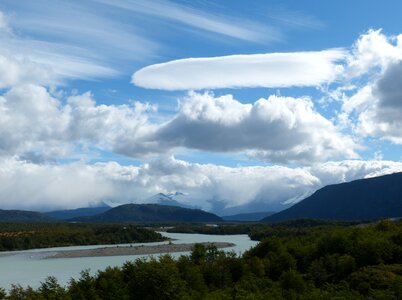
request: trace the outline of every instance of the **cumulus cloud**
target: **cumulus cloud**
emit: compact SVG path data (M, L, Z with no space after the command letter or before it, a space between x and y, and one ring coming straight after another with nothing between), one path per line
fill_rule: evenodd
M310 98L298 98L271 96L266 99L260 99L253 104L243 104L235 99L230 95L215 97L209 93L200 94L191 92L186 99L182 101L178 115L155 132L156 138L164 148L182 147L207 151L234 152L246 151L252 156L260 160L281 163L297 162L310 164L315 161L323 161L329 158L344 157L357 158L355 151L358 147L351 138L338 132L334 125L314 110L314 106Z
M401 118L402 112L402 87L401 83L402 73L402 60L389 65L385 72L372 87L372 91L368 99L370 105L362 111L359 117L359 130L365 135L369 135L379 137L390 140L395 143L402 144L402 122Z
M351 138L338 132L331 122L315 111L311 100L307 98L300 99L272 96L267 99L261 99L253 104L242 104L229 95L216 98L211 94L190 93L186 99L182 100L178 113L165 123L151 121L150 117L156 108L151 105L137 102L132 105L97 105L90 92L68 97L64 105L59 99L52 97L45 88L35 85L23 85L12 88L0 97L0 155L18 155L25 158L27 154L39 154L51 158L65 157L74 153L74 146L78 143L134 157L141 157L163 153L180 148L219 152L246 152L253 157L266 161L285 163L292 162L308 164L330 158L355 158L357 146Z
M383 70L389 63L402 58L402 35L394 36L389 37L382 33L381 29L377 30L370 30L366 33L361 35L354 44L347 58L346 76L350 78L357 77L371 73L373 70L378 71L378 69Z
M315 86L335 80L342 71L342 66L336 63L345 58L345 51L338 49L312 52L278 53L243 55L236 55L206 58L187 58L149 66L134 73L131 82L140 87L169 90L192 90L222 88L261 87L292 87Z
M363 80L363 85L357 87L355 93L344 99L341 118L349 118L356 133L365 136L377 137L382 139L386 139L398 144L402 144L402 122L400 118L402 111L402 90L401 86L402 66L402 35L388 37L379 30L370 30L369 32L361 36L354 46L353 55L349 57L349 62L346 68L346 73L358 80Z
M155 109L147 104L135 103L131 105L96 105L90 93L68 97L67 102L64 106L60 100L51 96L45 88L40 86L30 84L13 87L0 97L0 154L25 156L30 153L37 154L51 158L65 157L74 153L74 147L77 142L105 149L119 152L124 144L130 143L132 157L146 151L146 142L142 138L152 131L153 125L149 123L145 112Z
M342 182L399 171L402 171L402 163L382 161L354 161L332 162L305 168L290 168L277 166L229 167L207 164L190 163L170 157L162 157L139 166L123 166L115 162L99 163L91 165L76 163L60 165L54 164L36 164L14 158L0 159L0 208L34 209L43 210L79 207L96 204L102 201L107 201L119 204L130 202L142 202L145 198L160 192L167 193L182 192L187 196L180 198L183 203L197 206L207 210L213 209L217 212L232 211L237 207L247 210L253 208L256 203L266 209L283 207L283 203L295 202L310 194L323 185Z
M11 56L5 53L0 53L0 88L6 88L17 84L26 83L47 83L51 81L50 76L51 70L35 62L28 59L23 59Z

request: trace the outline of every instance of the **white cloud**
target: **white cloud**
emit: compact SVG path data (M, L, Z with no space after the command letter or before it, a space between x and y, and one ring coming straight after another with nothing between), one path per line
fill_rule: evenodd
M7 155L16 155L28 152L34 152L38 151L42 156L60 156L67 151L68 145L63 145L64 134L68 121L60 109L60 104L58 100L50 96L45 88L34 85L24 85L13 88L0 97L0 154Z
M351 77L356 77L369 74L370 72L379 68L382 70L391 62L397 60L402 59L402 35L389 37L382 33L382 29L378 30L370 30L366 33L361 35L353 46L350 54L348 57L346 72L346 76Z
M315 111L311 100L307 98L297 98L271 96L267 99L260 99L253 104L243 104L236 100L230 95L215 97L211 94L190 93L186 99L182 101L178 115L170 121L160 127L155 133L155 138L163 149L181 147L206 151L229 152L248 151L251 156L266 161L284 163L294 162L310 164L315 161L324 161L329 158L344 157L357 158L355 151L358 147L351 138L338 132L332 123Z
M96 105L90 93L69 97L65 105L58 99L51 96L45 88L35 85L23 85L14 87L0 97L0 154L25 156L29 153L55 159L72 155L76 143L82 143L103 149L120 151L124 144L130 143L132 147L131 155L147 154L146 143L142 138L152 132L154 125L148 122L146 111L153 111L154 107L145 104L137 103L130 105Z
M131 81L139 87L169 90L190 90L224 88L259 87L292 87L315 86L335 80L344 68L336 62L345 58L345 51L337 49L316 52L274 53L264 54L239 55L205 58L189 58L148 66L134 73Z
M28 154L51 159L72 155L77 144L115 152L136 158L163 153L180 148L229 153L248 152L251 156L264 161L284 163L294 162L307 164L332 158L357 158L355 151L358 147L351 138L338 132L333 124L315 111L311 100L304 98L299 99L271 96L267 99L261 99L253 104L243 104L228 95L216 98L211 94L190 93L181 103L178 113L165 123L154 122L150 116L155 113L155 107L142 103L135 103L131 105L97 105L90 92L68 97L65 105L58 99L51 96L45 88L34 85L24 85L14 87L0 97L0 154L27 157Z
M258 205L265 209L280 208L283 202L300 200L324 185L342 182L394 172L402 171L402 163L382 161L356 161L330 162L310 168L291 168L275 166L257 167L226 167L217 165L188 163L171 157L161 157L160 159L151 161L140 166L122 166L115 162L99 163L92 165L77 163L60 165L52 164L37 164L12 158L0 159L0 208L36 209L40 210L79 207L96 204L102 201L113 201L116 205L132 201L139 202L156 193L184 192L187 196L180 198L184 203L222 212L225 208L233 211L237 206L250 211Z
M402 60L391 64L390 64L384 73L371 87L371 92L366 100L366 106L359 111L358 128L359 132L364 135L378 137L389 140L398 144L402 144L402 122L401 118L402 112L402 87L401 83L402 69Z
M46 68L33 61L25 59L19 59L6 54L7 53L0 53L0 88L4 88L12 86L16 84L32 82L30 83L47 83L51 81L49 77L50 70L46 70Z
M370 160L366 161L358 160L345 160L347 161L332 162L330 161L322 164L318 164L311 167L305 167L315 177L319 178L321 186L337 183L347 182L358 179L369 178L398 172L402 172L402 163L398 162L381 160Z
M389 37L385 35L379 30L370 30L359 38L354 47L352 53L349 57L347 66L345 68L347 76L361 82L354 93L350 96L343 99L342 111L340 117L344 119L348 118L349 123L355 131L356 134L390 140L395 143L402 144L402 122L400 117L402 113L402 90L401 86L402 66L402 35Z

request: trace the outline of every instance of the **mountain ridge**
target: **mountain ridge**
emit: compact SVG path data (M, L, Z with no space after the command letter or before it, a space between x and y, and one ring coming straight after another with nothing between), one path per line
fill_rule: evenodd
M59 210L51 211L43 213L44 214L52 218L60 220L67 220L78 217L90 216L102 213L110 209L111 209L111 207L103 203L102 202L102 206L90 207L85 207L73 209Z
M287 209L263 219L264 222L271 222L295 219L300 218L308 218L338 220L372 220L384 218L402 217L402 172L376 177L356 180L351 182L329 185L318 190L310 196L299 202Z
M154 204L123 204L98 215L76 218L71 219L71 221L88 222L167 222L217 222L224 221L219 216L199 209L190 209L177 206Z
M56 221L56 220L50 217L45 214L39 212L23 210L8 210L0 209L0 222L8 222L12 223L17 222L31 222L35 223L40 222L52 222Z

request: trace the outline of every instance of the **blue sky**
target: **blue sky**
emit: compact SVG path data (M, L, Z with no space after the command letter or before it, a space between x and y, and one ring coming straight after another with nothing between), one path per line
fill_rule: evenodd
M402 92L398 84L402 54L401 22L399 15L402 5L399 1L335 1L151 1L139 0L35 1L3 0L0 4L0 89L0 177L6 184L0 185L1 206L40 209L95 205L102 200L120 203L144 201L155 192L183 192L187 195L182 201L207 209L221 208L250 210L257 207L280 209L283 203L294 203L323 185L401 171L402 123L399 116L402 111ZM243 180L250 183L245 192L234 188ZM31 194L31 201L23 200Z

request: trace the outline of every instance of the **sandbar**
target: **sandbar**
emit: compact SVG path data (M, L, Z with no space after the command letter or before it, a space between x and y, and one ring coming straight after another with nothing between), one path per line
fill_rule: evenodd
M186 243L178 244L171 243L167 244L155 245L126 246L122 246L99 248L92 249L72 250L64 250L58 251L46 257L46 259L65 258L93 257L112 256L139 255L171 253L182 252L187 252L192 250L194 243ZM214 246L219 249L222 248L232 247L236 244L225 242L213 242L209 243L199 243L206 247L210 246Z

